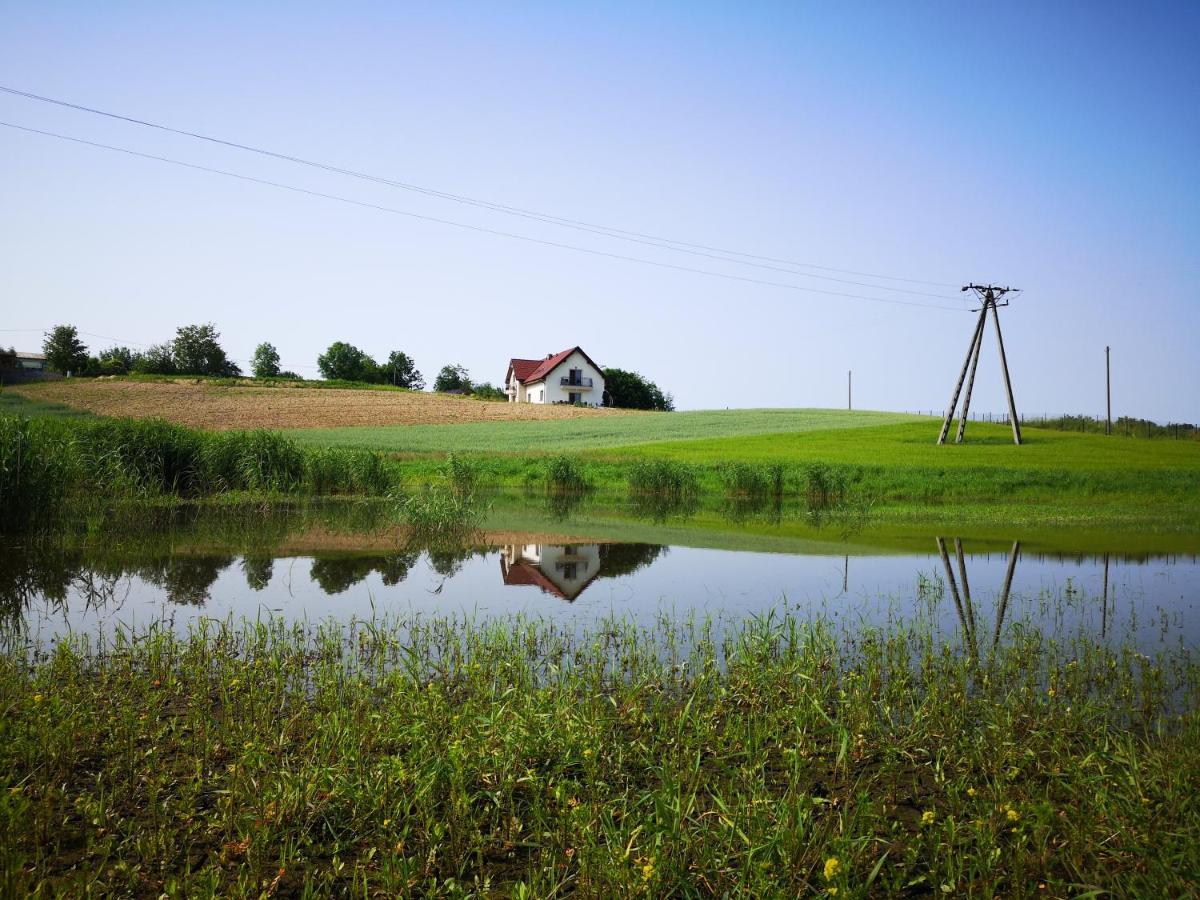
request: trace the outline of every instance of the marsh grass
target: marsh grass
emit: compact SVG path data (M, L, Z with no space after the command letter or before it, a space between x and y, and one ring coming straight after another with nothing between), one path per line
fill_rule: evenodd
M202 897L252 894L385 896L745 896L954 894L1056 896L1096 892L1134 897L1193 894L1200 865L1200 809L1194 801L1200 764L1197 665L1183 650L1153 658L1080 640L1055 642L1026 627L984 657L967 656L923 627L898 625L841 639L825 623L770 616L731 627L665 618L647 628L616 619L582 631L540 620L385 619L337 624L203 622L181 637L162 627L64 643L0 657L0 883L9 895L133 894Z
M629 468L627 477L629 494L664 498L673 501L681 501L693 498L700 492L700 477L697 468L691 465L667 460L644 460L632 464Z
M544 484L547 492L562 494L584 494L593 486L580 459L565 455L557 455L546 460L544 467Z
M280 433L265 431L206 432L161 421L98 418L63 420L0 416L0 498L6 511L11 505L14 515L0 517L0 530L22 530L36 526L52 527L63 501L95 502L100 499L170 497L193 498L236 492L268 495L348 493L379 497L386 495L399 480L397 471L381 453L332 449L305 449ZM36 517L27 513L36 508Z

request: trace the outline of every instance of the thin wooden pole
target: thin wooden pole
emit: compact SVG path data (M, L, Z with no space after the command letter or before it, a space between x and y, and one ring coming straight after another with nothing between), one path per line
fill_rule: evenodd
M1010 553L1009 562L997 612L993 641L993 651L997 647L1000 636L1003 621L1005 617L1017 560L1020 552L1020 542L1015 540Z
M947 410L937 444L941 445L945 443L952 423L955 411L975 346L983 329L986 319L987 304L985 303L981 310L963 366L953 391Z
M1105 553L1103 557L1104 570L1103 571L1103 595L1102 618L1102 638L1106 637L1107 623L1107 604L1109 577L1109 554Z
M992 311L1005 387L1015 444L1020 445L1022 441L1020 426L1015 404L1009 372L1007 365L1002 335L995 300L990 290L984 307L990 306Z
M969 634L969 627L963 609L957 585L951 565L944 538L937 536L936 541L956 609L965 634Z
M962 584L962 595L964 608L969 627L969 637L972 653L977 655L976 626L973 611L973 602L971 598L967 574L964 550L960 538L955 538L954 542L957 561Z
M1112 432L1111 399L1111 378L1110 355L1110 347L1106 346L1105 350L1106 358L1106 434L1111 436Z
M976 333L976 340L968 378L963 399L963 405L956 437L956 443L960 444L963 442L975 377L983 340L983 329L979 328Z
M848 370L848 411L852 411L852 370Z

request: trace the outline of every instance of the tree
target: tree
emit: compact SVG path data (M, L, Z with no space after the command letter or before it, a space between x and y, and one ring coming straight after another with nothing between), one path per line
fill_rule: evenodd
M43 342L43 352L47 358L47 364L51 370L65 374L73 372L79 373L86 365L88 357L87 348L79 338L76 327L69 325L59 325L52 330Z
M318 368L323 378L330 380L365 381L374 376L377 365L365 352L347 343L339 341L330 345L326 352L318 357Z
M674 403L672 394L662 392L657 385L637 373L617 368L608 368L604 370L605 386L605 405L631 409L674 411Z
M389 355L384 375L386 381L391 384L415 390L423 390L425 386L423 375L415 366L414 361L405 353L401 351L394 351Z
M268 378L280 376L280 357L276 348L268 342L263 342L256 347L252 359L252 373L255 378Z
M144 353L135 355L131 363L131 371L139 374L172 375L178 373L172 349L169 344L157 344L150 347Z
M225 352L218 342L219 334L212 323L179 327L176 336L171 343L171 350L177 372L184 374L219 376L236 376L241 374L238 366L227 358Z
M439 372L435 380L433 390L437 392L459 391L470 394L472 387L469 375L465 367L458 365L446 365Z
M133 370L135 360L139 355L126 346L115 346L101 351L98 358L100 374L107 375L124 375Z
M11 371L17 369L17 355L14 347L10 347L7 351L0 347L0 372L7 371Z
M472 385L470 393L479 399L495 401L507 401L508 397L503 390L486 382L478 385Z

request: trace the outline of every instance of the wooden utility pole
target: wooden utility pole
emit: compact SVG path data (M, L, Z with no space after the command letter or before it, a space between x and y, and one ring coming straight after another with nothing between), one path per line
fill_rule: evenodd
M1020 445L1022 441L1020 423L1015 404L998 315L998 305L1008 306L1008 302L998 303L999 299L1017 289L989 285L977 285L972 283L963 287L962 291L972 290L981 298L982 303L969 348L952 394L937 442L940 446L946 442L965 381L966 389L955 443L963 443L973 385L989 309L992 313L1010 417L1015 443Z
M1106 435L1112 435L1111 398L1111 379L1110 356L1110 347L1106 345Z
M848 373L848 411L852 410L852 369Z

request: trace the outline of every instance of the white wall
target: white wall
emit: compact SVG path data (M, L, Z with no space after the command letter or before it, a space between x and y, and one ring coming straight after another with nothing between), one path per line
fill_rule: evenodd
M547 375L545 385L546 391L545 402L568 402L571 391L578 391L582 402L590 405L599 406L603 401L604 380L602 373L589 363L580 351L574 351ZM583 379L591 378L594 385L590 388L574 388L560 385L560 379L569 375L571 368L580 368ZM540 384L535 388L540 389Z

